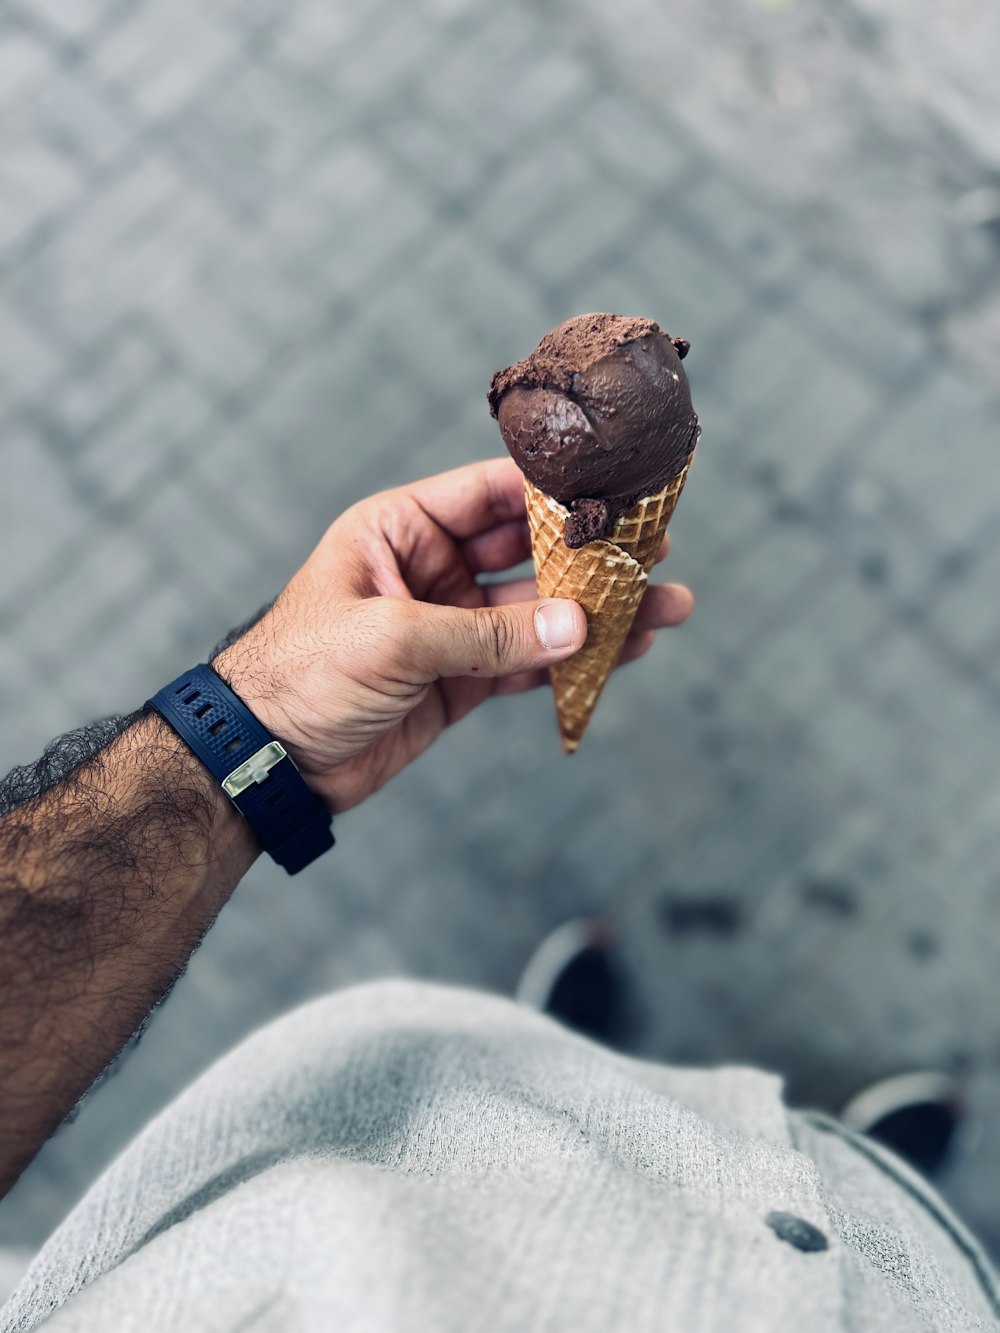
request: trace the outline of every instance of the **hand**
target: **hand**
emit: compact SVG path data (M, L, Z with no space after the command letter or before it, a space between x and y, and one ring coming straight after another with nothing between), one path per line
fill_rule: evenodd
M335 523L262 620L217 658L213 666L289 751L308 782L338 811L356 805L428 748L442 731L491 696L516 693L546 683L548 666L572 655L586 640L585 612L573 601L538 598L533 579L481 585L476 576L505 570L531 556L521 473L510 459L472 465L376 495L350 508ZM687 588L668 584L648 589L621 658L622 664L643 655L652 644L654 630L683 622L694 603Z

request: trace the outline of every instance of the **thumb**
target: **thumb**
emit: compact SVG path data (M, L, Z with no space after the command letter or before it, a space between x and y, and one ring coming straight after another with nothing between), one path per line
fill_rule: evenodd
M477 674L486 677L507 676L562 661L582 647L587 635L586 615L580 605L569 599L546 599L471 610L425 603L410 603L413 612L406 632L408 652L415 667L429 679Z

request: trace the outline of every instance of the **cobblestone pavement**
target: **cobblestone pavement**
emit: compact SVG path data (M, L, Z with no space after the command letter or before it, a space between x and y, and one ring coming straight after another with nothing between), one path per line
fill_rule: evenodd
M0 1241L37 1244L128 1136L231 1041L301 998L360 979L400 972L510 990L535 941L566 916L600 911L616 923L635 978L639 1050L679 1061L757 1061L786 1073L793 1098L834 1108L869 1078L915 1066L947 1067L965 1078L973 1114L964 1151L944 1186L992 1245L1000 1246L1000 1044L996 1000L1000 897L1000 479L997 475L1000 197L994 66L982 53L997 23L985 4L842 0L488 4L465 0L319 4L319 0L15 0L0 15L0 763L30 760L51 735L96 715L133 707L279 588L337 510L369 490L499 451L483 395L492 370L525 352L555 322L587 308L651 314L693 342L689 372L706 433L676 521L672 575L692 581L700 599L695 619L609 688L579 756L561 756L547 695L485 708L378 799L338 823L338 850L294 882L261 863L242 886L139 1045L44 1151L0 1209Z

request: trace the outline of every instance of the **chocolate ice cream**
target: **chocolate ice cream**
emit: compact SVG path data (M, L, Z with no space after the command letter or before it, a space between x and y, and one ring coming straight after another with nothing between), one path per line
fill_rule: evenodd
M531 356L495 374L487 397L508 449L526 477L541 490L571 509L564 536L567 547L577 547L606 535L618 517L632 508L638 500L661 490L683 470L701 433L681 361L690 347L684 339L668 337L652 320L603 313L578 316L546 334Z

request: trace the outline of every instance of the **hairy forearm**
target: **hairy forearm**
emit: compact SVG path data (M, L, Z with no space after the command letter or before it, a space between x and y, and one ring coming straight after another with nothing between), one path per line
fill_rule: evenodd
M170 986L258 851L250 830L214 781L161 719L152 714L144 717L68 776L0 820L0 1194L6 1189Z

